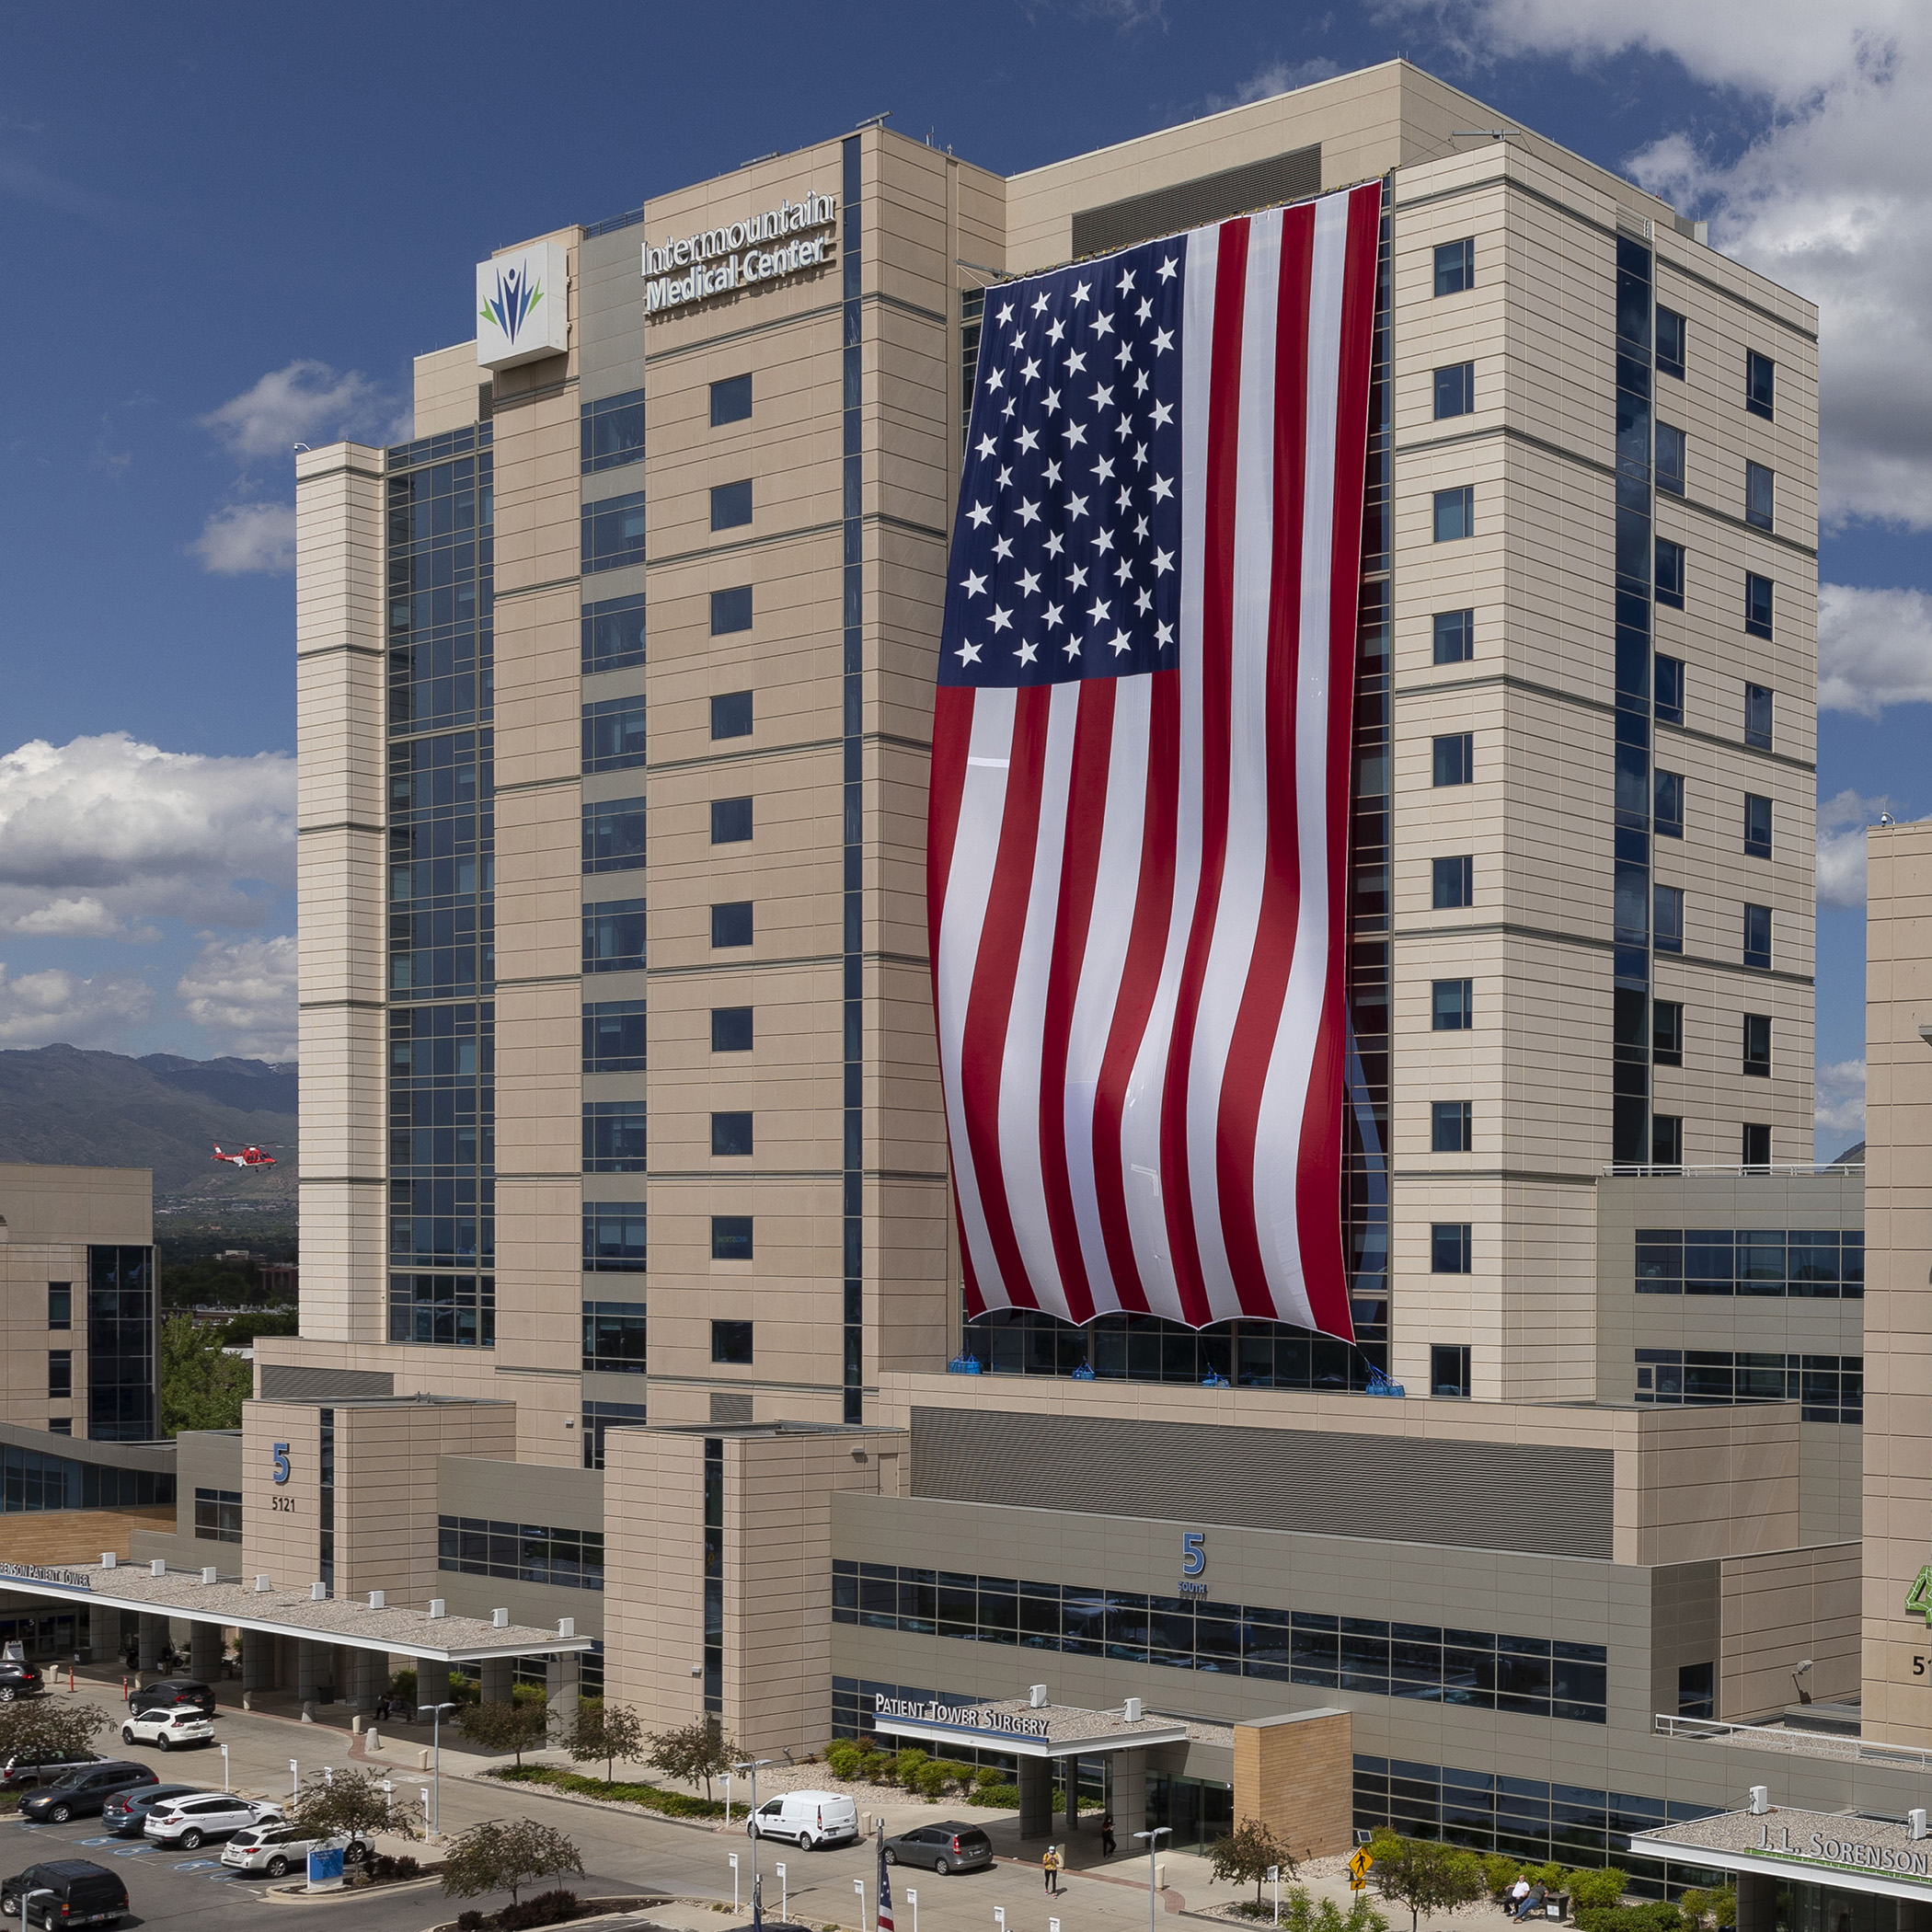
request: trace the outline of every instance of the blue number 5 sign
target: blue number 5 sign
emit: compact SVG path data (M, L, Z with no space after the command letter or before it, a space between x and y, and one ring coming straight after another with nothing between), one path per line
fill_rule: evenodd
M288 1452L289 1444L285 1442L272 1443L273 1458L273 1481L277 1486L286 1484L290 1478L291 1468Z
M1207 1564L1204 1544L1204 1532L1183 1533L1181 1574L1186 1577L1199 1577L1204 1573Z

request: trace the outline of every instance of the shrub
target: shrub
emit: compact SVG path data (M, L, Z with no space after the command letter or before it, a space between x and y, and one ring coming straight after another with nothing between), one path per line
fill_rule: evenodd
M930 1762L929 1754L914 1747L907 1747L897 1752L891 1760L889 1774L893 1781L909 1789L915 1787L919 1772Z
M910 1782L919 1797L929 1801L935 1801L940 1799L953 1780L949 1768L944 1763L929 1762L918 1767Z
M952 1760L941 1760L941 1766L948 1779L962 1793L970 1791L975 1781L976 1775L974 1767L961 1761Z
M1018 1802L1018 1784L995 1783L979 1785L967 1802L976 1807L994 1808L1015 1808Z
M1005 1774L993 1766L980 1766L973 1775L973 1783L981 1790L1005 1784Z
M479 1910L472 1908L460 1913L455 1922L459 1932L480 1932L486 1922L486 1915Z
M494 1768L483 1775L508 1782L539 1783L570 1794L611 1801L636 1803L671 1817L721 1818L724 1810L722 1803L681 1791L668 1790L645 1783L611 1782L546 1765Z
M1479 1855L1491 1893L1501 1894L1512 1888L1523 1869L1520 1860L1501 1854Z
M515 1903L499 1913L497 1922L502 1932L523 1932L523 1928L537 1927L567 1922L578 1915L580 1906L577 1895L569 1890L557 1888L534 1895L530 1901Z
M1658 1901L1634 1906L1589 1907L1576 1912L1573 1917L1581 1932L1685 1932L1685 1917L1675 1905Z
M1566 1873L1562 1889L1570 1892L1574 1909L1615 1907L1627 1885L1627 1874L1623 1870L1614 1868L1580 1869Z
M1708 1925L1719 1929L1735 1926L1738 1898L1732 1887L1712 1889L1694 1888L1685 1892L1677 1903L1682 1915L1691 1926L1700 1928Z
M390 1693L393 1698L404 1705L413 1708L417 1700L419 1674L414 1669L405 1669L396 1673L391 1679Z
M867 1754L859 1745L848 1740L842 1740L832 1743L825 1754L826 1765L835 1777L845 1780L853 1780L857 1777Z

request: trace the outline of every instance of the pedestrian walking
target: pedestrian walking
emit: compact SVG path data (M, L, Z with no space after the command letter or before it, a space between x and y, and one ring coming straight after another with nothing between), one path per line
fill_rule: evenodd
M1103 1857L1111 1857L1116 1853L1117 1844L1113 1816L1110 1811L1103 1813L1100 1824Z
M1044 1889L1049 1895L1058 1896L1058 1874L1061 1868L1061 1856L1057 1848L1050 1845L1041 1857Z

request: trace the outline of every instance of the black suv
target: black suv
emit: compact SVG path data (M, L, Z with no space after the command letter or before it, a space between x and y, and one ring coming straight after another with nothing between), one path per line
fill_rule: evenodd
M132 1692L128 1704L130 1714L137 1714L147 1710L193 1708L213 1715L217 1706L212 1688L205 1684L183 1678L164 1678Z
M36 1822L66 1823L72 1818L100 1815L109 1799L136 1788L157 1784L157 1774L149 1766L129 1761L109 1761L96 1765L72 1770L24 1799L19 1808L24 1816Z
M17 1876L0 1880L0 1915L17 1917L27 1899L25 1924L49 1927L118 1924L129 1910L129 1895L119 1875L97 1863L76 1859L51 1861L31 1866Z
M9 1703L19 1697L35 1695L42 1689L42 1673L35 1667L20 1661L0 1662L0 1703Z

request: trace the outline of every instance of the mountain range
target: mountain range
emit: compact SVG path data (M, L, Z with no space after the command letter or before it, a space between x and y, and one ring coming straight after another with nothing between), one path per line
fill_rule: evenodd
M150 1167L154 1172L156 1206L192 1202L294 1205L298 1083L295 1065L237 1058L198 1060L161 1052L138 1058L56 1043L40 1049L0 1051L0 1161ZM259 1144L278 1157L274 1168L242 1170L212 1161L213 1143L230 1150Z

